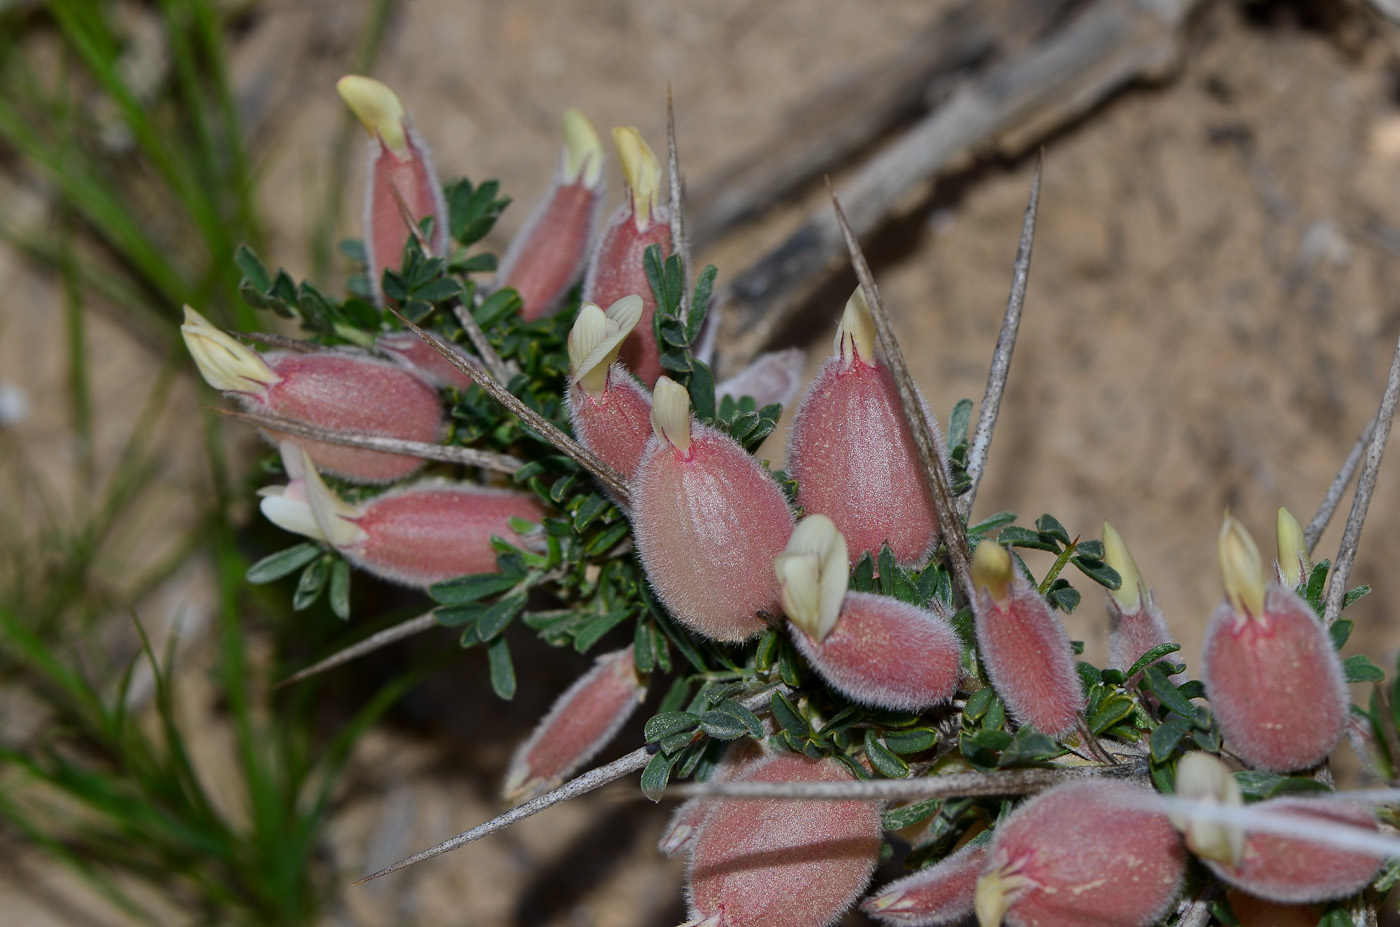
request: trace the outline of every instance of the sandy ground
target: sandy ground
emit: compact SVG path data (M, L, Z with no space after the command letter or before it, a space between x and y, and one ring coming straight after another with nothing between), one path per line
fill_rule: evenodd
M1226 507L1266 542L1279 504L1307 519L1378 400L1400 322L1400 34L1358 5L1321 17L1290 3L1216 3L1193 20L1179 73L1159 86L1135 88L1047 140L1040 222L1025 318L1002 417L974 517L1013 509L1027 522L1047 510L1087 537L1107 518L1123 533L1192 661L1220 591L1213 541ZM673 88L686 176L707 181L754 136L825 81L883 57L936 12L927 0L689 3L601 0L564 6L535 0L416 0L395 13L377 75L399 89L435 151L440 175L496 176L516 199L492 241L500 249L544 188L555 160L557 115L579 105L601 126L633 124L661 144L666 83ZM650 849L664 816L618 785L594 799L535 818L514 831L368 887L346 888L332 908L333 924L651 925L682 921L678 868ZM979 163L928 193L870 242L872 261L916 377L942 419L961 396L979 400L1006 293L1032 164L1024 158ZM495 812L494 787L511 747L507 731L535 719L579 664L541 650L538 688L499 708L487 691L480 655L467 653L427 706L453 714L377 731L366 740L330 834L333 865L354 876L471 826ZM340 112L332 87L353 50L365 4L270 4L241 39L233 59L241 88L258 103L266 205L277 259L295 274L306 272L306 227L319 205L318 180ZM60 295L43 279L0 252L0 275L9 297L0 309L0 378L25 388L35 413L9 433L65 487L72 453L62 398ZM1353 578L1375 590L1353 613L1358 628L1349 649L1393 667L1399 642L1400 577L1385 565L1400 559L1400 462L1383 471ZM125 412L153 379L154 359L113 325L99 330L93 372L113 433L98 444L98 467L111 467ZM191 382L171 415L169 477L132 537L153 545L178 526L179 499L202 486L198 444L182 439L179 423L198 397ZM821 198L816 189L707 255L727 279ZM812 366L825 354L849 281L839 281L811 306L795 342L810 337ZM1105 619L1091 589L1070 629L1102 654ZM20 891L21 924L68 923L39 893ZM1334 553L1344 509L1319 548Z

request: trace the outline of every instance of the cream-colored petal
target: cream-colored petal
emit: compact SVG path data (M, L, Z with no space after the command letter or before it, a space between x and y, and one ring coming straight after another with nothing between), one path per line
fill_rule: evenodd
M686 388L663 375L654 386L651 416L654 432L679 450L685 451L689 448L691 436L691 416L689 395Z
M847 301L836 336L834 350L842 357L843 369L858 357L864 364L873 365L876 334L874 322L862 290L859 286Z
M1303 529L1296 517L1286 508L1280 506L1276 518L1277 561L1283 585L1288 588L1295 588L1303 582L1311 567L1308 549Z
M572 108L565 111L562 118L564 142L562 172L565 183L581 182L584 186L596 190L601 182L604 152L602 143L593 125L580 110Z
M616 127L612 130L626 184L630 193L637 227L642 230L649 226L658 203L661 180L660 164L652 150L635 127Z
M992 540L985 540L976 547L971 567L972 578L974 586L984 589L998 602L1004 601L1009 594L1014 574L1011 556L1005 548Z
M1141 610L1144 593L1144 586L1140 572L1126 544L1119 533L1106 520L1103 524L1103 542L1105 550L1104 563L1116 571L1120 576L1122 581L1119 589L1110 592L1120 608L1124 613L1133 614Z
M1208 753L1197 751L1186 754L1179 763L1176 778L1176 795L1185 799L1208 802L1230 808L1243 807L1243 799L1236 779L1219 759ZM1245 831L1238 826L1200 816L1174 814L1171 821L1182 831L1188 846L1197 856L1214 860L1235 867L1243 857L1246 839Z
M368 534L354 522L364 514L364 510L343 500L328 487L313 464L301 448L293 446L291 456L297 461L288 467L289 472L298 467L303 475L302 482L308 505L326 543L342 551L359 547L368 539ZM289 441L284 444L284 462L287 458Z
M216 327L204 317L187 305L184 309L184 322L181 327L182 337L203 378L216 389L260 394L268 387L278 383L281 379L256 352Z
M626 296L615 302L605 313L596 305L585 302L567 340L573 381L587 391L595 395L605 390L608 369L616 360L622 344L641 318L643 304L640 296Z
M846 541L828 516L814 514L803 519L794 530L782 558L791 558L790 564L804 564L800 568L793 565L789 576L784 576L783 568L779 567L779 579L784 585L784 601L786 609L788 583L794 584L794 600L804 612L800 615L787 614L814 640L820 644L836 625L849 585L849 559ZM810 588L800 588L798 584L810 584Z
M1226 594L1238 616L1260 616L1263 612L1265 592L1265 579L1261 557L1255 542L1241 523L1227 512L1224 519L1219 537L1219 558Z
M358 75L347 75L337 82L337 91L371 136L376 136L400 158L407 156L409 149L405 127L406 111L399 96L387 85L374 79Z

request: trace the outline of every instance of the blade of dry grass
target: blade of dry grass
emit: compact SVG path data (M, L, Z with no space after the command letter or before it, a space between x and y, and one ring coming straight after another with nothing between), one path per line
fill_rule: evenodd
M1350 482L1374 433L1378 419L1373 417L1357 439L1347 457L1336 474L1315 514L1305 530L1304 536L1309 554L1311 554L1325 531L1343 496L1346 488Z
M276 684L277 688L284 687L335 668L389 645L437 626L437 622L433 613L429 612L378 632L365 639L338 652L287 677Z

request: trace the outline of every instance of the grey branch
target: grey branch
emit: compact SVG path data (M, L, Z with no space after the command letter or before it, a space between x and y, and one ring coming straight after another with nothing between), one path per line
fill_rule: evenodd
M1397 402L1400 398L1400 339L1397 344L1389 370L1387 383L1376 419L1374 431L1368 446L1365 459L1330 579L1324 615L1326 625L1331 626L1340 615L1347 584L1386 444L1389 436Z
M671 225L671 251L681 257L682 275L679 317L683 324L689 320L689 278L688 274L690 262L689 245L687 234L683 187L680 170L674 111L671 88L668 83L667 92L667 118L669 213Z
M903 801L933 798L1009 796L1032 794L1067 781L1086 778L1142 778L1148 775L1146 760L1133 758L1127 762L1112 766L1086 766L1027 769L982 773L961 773L908 779L854 780L838 782L767 782L731 781L684 784L668 787L666 797L709 797L770 798L800 800L854 800Z
M297 420L219 408L219 413L248 421L262 428L329 443L487 469L507 474L514 474L524 465L524 461L509 455L467 447L431 444L405 440L384 436L332 430Z
M299 353L312 353L325 349L320 346L310 342L269 333L259 332L233 332L234 337L246 342L258 343L281 349Z
M1025 300L1038 211L1038 204L1043 168L1043 151L1036 156L1029 198L1015 260L1011 288L989 371L988 378L967 460L967 471L971 481L968 490L958 501L958 512L965 519L969 516L985 469L988 453L1006 384Z
M625 477L542 416L526 405L490 374L482 365L454 350L435 335L426 331L395 312L396 317L410 330L424 340L461 371L466 374L489 395L540 436L591 473L624 505L629 504L630 496Z
M453 307L454 315L459 322L493 378L500 383L508 383L515 372L497 353L468 307L460 301L455 301Z
M1325 531L1343 496L1346 488L1352 478L1373 435L1378 418L1373 417L1356 441L1329 487L1323 500L1304 533L1307 550L1311 554Z
M332 655L295 673L278 683L277 688L289 685L345 664L369 653L437 626L437 622L433 613L430 612L378 632L359 642L343 649Z
M1138 78L1164 75L1177 61L1179 27L1200 0L1097 0L1051 37L1019 57L1005 61L980 80L964 88L858 169L841 190L842 201L850 205L849 221L858 236L867 233L931 179L988 150L1010 155L1024 150L1055 129L1080 116ZM786 323L799 305L841 264L841 230L819 209L796 231L737 277L721 302L727 303L724 375L747 364Z
M559 803L585 794L646 766L652 755L643 746L609 764L596 768L547 793L524 803L496 817L435 846L415 854L363 878L352 884L361 884L446 853L502 830L521 820Z
M930 488L956 580L968 601L973 601L974 593L971 576L971 556L964 525L958 515L939 449L925 414L924 406L908 368L867 262L834 191L831 195L834 212L876 329L879 354L889 369L898 391L902 410L916 444L925 479Z

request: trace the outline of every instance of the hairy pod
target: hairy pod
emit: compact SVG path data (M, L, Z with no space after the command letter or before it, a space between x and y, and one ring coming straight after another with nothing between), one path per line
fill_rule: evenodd
M1003 922L1014 927L1149 927L1167 915L1182 883L1186 857L1179 837L1164 812L1150 807L1155 792L1126 782L1080 780L1058 785L1025 803L996 827L976 892L976 910L981 927L996 927Z
M425 253L442 257L447 247L447 207L427 148L411 125L406 111L396 92L380 82L363 76L349 75L337 82L337 90L370 135L364 222L367 272L376 304L385 305L381 284L382 270L398 268L406 244L424 218L434 217L431 237L423 243Z
M1009 553L993 541L983 541L977 548L972 566L976 597L974 604L974 625L979 654L995 689L1020 723L1033 725L1041 731L1057 737L1072 731L1086 703L1068 634L1046 600L1021 576L1016 574Z
M797 500L806 512L827 515L846 538L853 563L865 552L877 553L888 542L900 566L922 565L938 541L939 528L931 490L923 477L917 450L890 371L874 359L874 327L860 289L848 301L836 338L835 355L824 364L798 406L789 437L787 470L798 482Z
M697 834L687 870L687 895L692 923L728 927L829 927L854 903L873 873L881 838L878 806L868 801L812 801L773 799L717 799ZM751 765L735 780L759 782L851 781L850 773L834 759L815 760L792 754L781 754Z
M646 696L646 685L636 671L633 647L599 656L594 666L559 697L528 739L517 750L508 768L503 790L504 799L513 803L526 801L559 785L610 742Z
M1220 536L1221 559L1228 599L1214 613L1206 630L1200 676L1229 748L1255 768L1276 772L1308 768L1324 760L1345 732L1350 702L1339 657L1322 625L1305 601L1291 590L1273 583L1266 585L1257 548L1237 520L1227 517Z
M968 844L939 862L887 885L861 903L861 910L876 920L893 927L936 927L963 923L973 913L978 881L985 862L986 848L985 844Z
M645 269L644 252L653 244L660 244L663 260L671 251L671 225L667 211L659 205L661 176L660 165L652 151L635 128L614 128L613 133L626 182L628 202L609 218L589 263L583 290L583 299L601 305L609 305L626 296L637 295L643 300L643 309L635 336L622 345L621 360L646 386L652 386L661 375L660 355L653 328L656 303Z
M632 486L633 528L638 552L650 585L671 613L688 628L717 641L741 641L759 634L765 627L757 612L778 610L778 587L773 564L791 536L794 520L782 490L762 466L733 439L714 429L693 424L685 388L664 377L657 383L652 406L653 435L646 447Z
M578 109L569 109L563 116L564 143L560 155L560 164L550 189L510 244L500 262L494 285L514 287L523 301L522 316L528 321L554 313L584 267L603 194L603 147L592 124Z
M218 329L189 307L185 307L184 339L205 380L213 387L226 391L251 412L290 419L328 429L436 444L445 422L438 393L419 377L389 362L345 350L323 350L306 353L275 351L260 355ZM423 464L421 458L338 445L267 430L265 435L274 442L290 441L306 450L317 467L349 481L383 484L409 476Z
M282 453L292 483L285 491L263 500L263 513L282 527L311 536L335 548L353 565L386 580L420 588L467 574L498 572L493 534L519 545L525 540L509 525L512 517L537 523L545 514L533 497L514 491L433 480L394 489L358 505L343 501L325 484L304 452L291 442L283 442ZM315 534L300 526L313 523Z
M691 846L698 831L715 800L703 797L696 797L687 800L678 807L669 820L658 843L658 849L668 857L673 857ZM730 781L740 776L753 763L768 755L763 742L744 738L730 743L707 781L712 782Z

